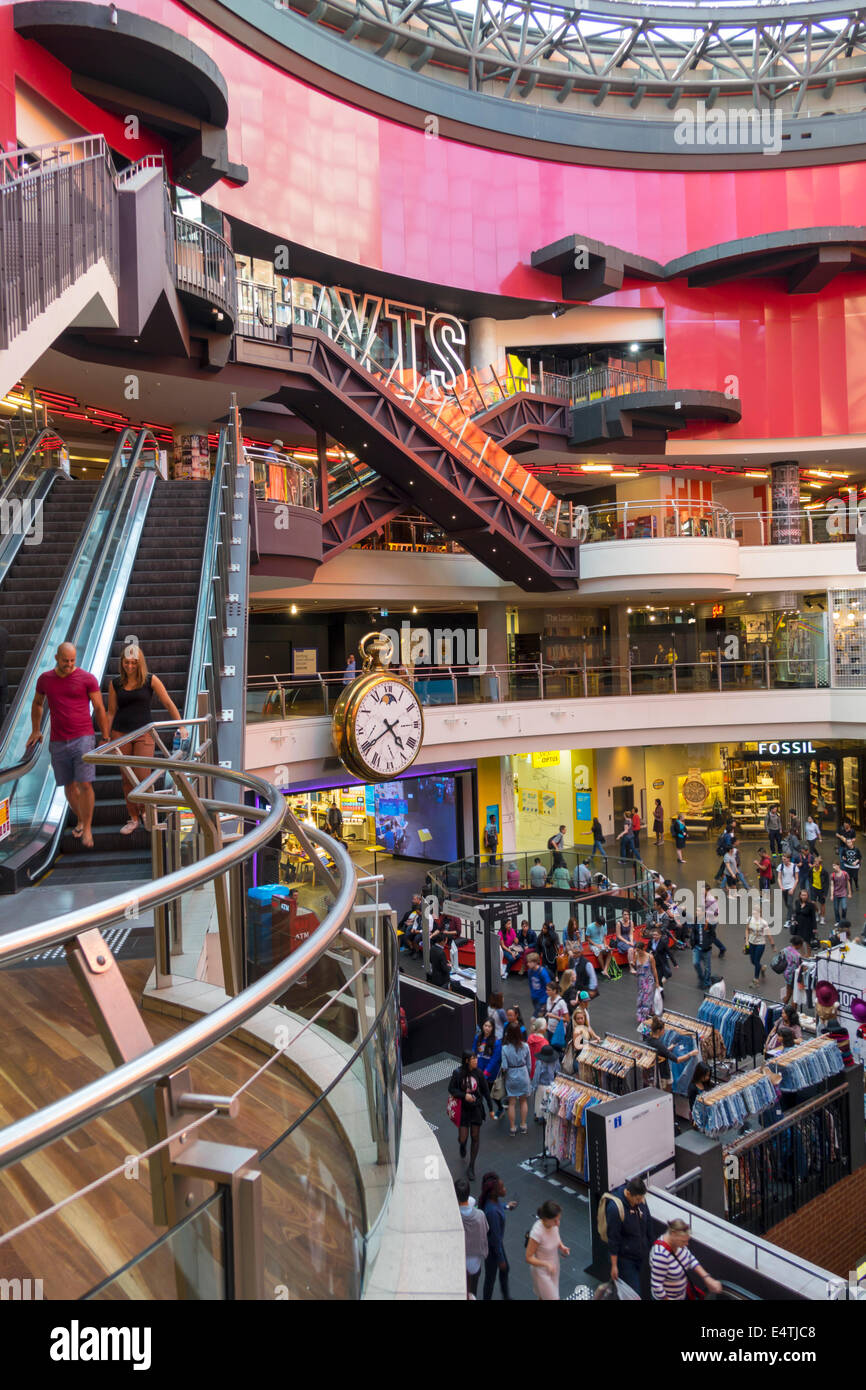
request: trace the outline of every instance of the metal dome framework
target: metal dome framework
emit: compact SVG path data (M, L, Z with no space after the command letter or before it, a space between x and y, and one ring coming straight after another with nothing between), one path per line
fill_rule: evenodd
M667 109L701 98L711 107L719 97L745 97L761 108L783 100L789 113L796 116L809 89L828 100L838 85L866 82L866 7L843 6L824 0L801 0L763 5L644 4L599 0L578 8L539 0L294 0L282 7L327 29L331 34L373 50L378 58L434 78L445 70L471 91L525 101L538 88L554 92L556 101L564 104L574 94L591 94L592 104L600 107L607 97L626 97L633 110L647 97L664 98Z

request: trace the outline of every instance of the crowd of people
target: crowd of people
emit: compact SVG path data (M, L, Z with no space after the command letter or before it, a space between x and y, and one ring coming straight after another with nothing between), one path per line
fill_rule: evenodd
M502 1201L505 1186L497 1174L486 1174L477 1207L471 1197L483 1123L493 1121L513 1139L527 1134L530 1116L544 1120L546 1089L559 1073L571 1074L583 1044L600 1040L591 1025L590 1006L609 981L628 976L634 986L635 1022L646 1046L656 1053L656 1085L672 1089L672 1061L693 1063L687 1091L689 1109L714 1083L712 1071L697 1053L674 1055L664 1044L664 987L682 963L682 952L690 952L698 987L705 991L714 983L713 960L733 949L747 956L756 994L767 981L767 947L784 1001L782 1015L765 1042L768 1061L802 1040L800 974L828 921L827 902L834 904L834 925L841 937L853 935L847 915L860 863L853 826L847 820L838 828L832 871L823 870L822 837L816 818L809 816L801 838L795 816L778 839L771 819L766 850L762 845L753 859L759 888L784 892L786 938L765 918L766 903L752 895L749 919L728 933L721 930L723 893L751 887L740 856L738 826L729 820L719 837L717 881L706 884L690 921L677 898L677 883L649 870L653 905L638 924L629 908L602 906L581 927L573 916L562 932L548 919L536 931L527 920L505 922L499 929L503 974L525 980L529 1006L525 1020L519 1003L506 1007L502 992L491 993L472 1044L449 1080L449 1101L460 1105L458 1149L467 1162L460 1210L479 1240L471 1269L467 1236L467 1288L474 1297L481 1269L485 1271L483 1298L493 1298L498 1272L503 1296L509 1298ZM689 1227L676 1221L654 1241L647 1233L644 1185L638 1180L604 1196L603 1225L611 1259L611 1288L630 1287L657 1301L694 1297L694 1287L715 1293L720 1286L688 1250ZM566 1249L560 1237L560 1207L548 1201L523 1239L535 1297L544 1300L559 1298L559 1264ZM837 1041L847 1066L851 1047L835 1002L817 1000L817 1029ZM440 978L446 978L448 940L458 932L454 924L439 923L434 934L441 955ZM558 851L552 848L553 864L548 871L538 858L530 871L530 886L551 886ZM640 858L640 830L629 819L618 839ZM591 868L589 855L570 874L572 890L587 886L577 870ZM417 927L409 926L410 950L423 951L419 914ZM593 850L607 857L601 825L593 827ZM652 825L657 845L664 839L663 817L654 813ZM494 1214L485 1238L481 1218L488 1209Z

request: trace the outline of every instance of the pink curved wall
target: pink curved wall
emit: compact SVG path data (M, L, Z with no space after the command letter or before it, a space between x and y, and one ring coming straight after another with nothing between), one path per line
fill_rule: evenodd
M784 169L768 166L756 171L695 173L611 170L539 161L425 135L345 104L294 79L248 52L171 0L132 0L126 6L185 35L212 56L230 85L229 155L251 169L248 187L214 189L208 199L254 224L342 259L398 275L493 293L558 300L560 282L529 267L531 251L570 233L584 234L662 261L718 242L795 227L861 223L866 192L866 169L861 165ZM669 378L676 385L723 389L727 378L737 376L745 413L738 426L691 430L693 436L786 436L866 432L866 394L862 385L866 276L840 278L817 296L789 297L775 281L740 281L712 290L690 291L684 282L628 289L603 303L660 305L665 309ZM81 121L83 104L42 50L13 36L0 45L0 134L9 137L9 87L26 56L31 82L41 69L46 93L60 105L74 101ZM117 122L100 113L98 126L111 137ZM10 27L8 8L2 15L1 40L6 40Z

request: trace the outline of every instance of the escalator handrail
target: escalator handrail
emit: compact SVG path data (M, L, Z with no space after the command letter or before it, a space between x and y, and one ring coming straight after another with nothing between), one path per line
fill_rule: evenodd
M16 764L4 769L0 769L0 787L17 781L34 767L37 761L41 750L39 744L35 744L28 754Z
M4 583L20 551L27 543L27 534L44 508L50 492L58 478L69 480L65 471L45 469L37 474L33 480L29 489L21 499L23 521L25 509L29 509L29 526L15 533L11 531L4 537L0 539L0 587Z
M190 665L183 713L185 720L190 721L197 716L199 692L205 689L204 669L209 657L209 625L213 602L213 579L216 571L217 551L220 534L220 519L224 480L227 475L227 454L228 426L220 429L211 489L196 609L195 623L190 653ZM197 729L192 736L191 751L196 748Z
M74 634L91 599L105 552L105 541L114 535L116 521L132 477L139 462L145 439L149 437L156 448L157 444L149 430L140 431L128 426L119 436L86 522L51 605L4 722L6 733L0 742L0 760L8 754L8 745L22 705L33 699L29 688L35 671L43 669L47 653L48 635L67 596L92 531L101 513L106 507L130 439L135 439L128 475L113 512L108 534L91 564L89 579L84 593L77 603L69 624L70 631ZM0 784L17 781L33 768L36 756L0 768ZM33 754L38 755L38 744Z
M54 439L59 438L56 431L53 427L43 426L28 444L21 458L12 470L0 489L0 502L7 500L11 496L12 491L31 461L34 454L45 439ZM43 460L42 468L56 473L62 476L67 476L63 471Z

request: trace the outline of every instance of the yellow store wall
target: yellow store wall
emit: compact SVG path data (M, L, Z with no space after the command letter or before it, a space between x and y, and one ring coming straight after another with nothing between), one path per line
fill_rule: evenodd
M521 852L532 852L544 850L551 835L555 834L561 823L566 825L566 844L587 838L595 808L595 755L593 750L559 750L559 763L535 768L531 755L513 756L512 763L515 787L516 845ZM575 807L576 778L581 782L579 790L589 791L593 800L590 819L577 821Z
M499 814L498 819L501 834L502 820L500 765L500 758L480 758L477 763L478 819L479 842L476 848L478 853L483 852L483 842L484 830L487 820L487 806L498 806Z

